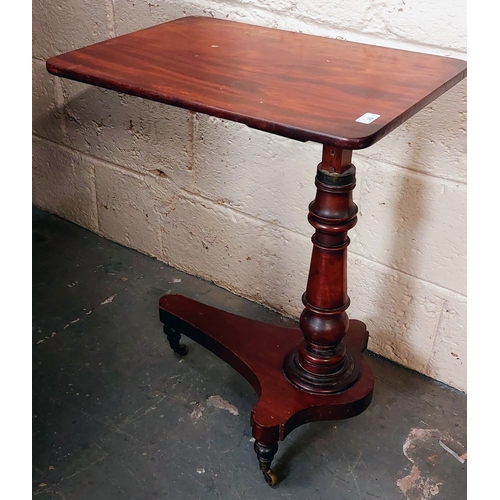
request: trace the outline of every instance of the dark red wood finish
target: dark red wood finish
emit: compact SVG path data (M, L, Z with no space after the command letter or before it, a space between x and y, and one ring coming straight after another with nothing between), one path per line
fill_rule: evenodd
M165 295L160 300L160 320L170 328L180 331L217 355L229 364L249 382L260 397L258 403L252 411L251 422L255 439L260 442L270 444L282 440L295 428L307 422L323 420L339 420L355 416L367 408L371 400L373 385L373 374L362 358L361 353L366 346L366 328L362 322L353 320L345 339L347 349L361 365L359 378L350 390L338 394L319 396L305 392L292 386L283 374L282 365L285 354L302 340L301 329L276 326L238 316L200 303L180 295Z
M56 75L247 124L251 127L303 141L323 142L323 154L316 178L317 194L310 206L309 221L315 229L310 270L299 329L283 328L239 317L180 296L163 296L160 300L160 318L172 348L178 355L187 355L187 347L179 342L184 333L225 360L250 382L259 395L259 400L252 412L251 422L257 456L267 482L275 485L276 477L270 468L280 440L299 425L312 421L349 418L363 412L371 402L374 376L361 355L368 342L368 333L363 322L348 319L347 268L348 230L356 224L357 208L352 199L356 170L351 163L352 150L369 147L466 76L466 63L460 60L318 37L209 18L190 17L149 28L51 58L47 62L48 71ZM355 121L367 112L381 116L368 124Z
M315 199L310 205L309 221L316 231L312 238L313 249L306 291L303 296L304 310L300 318L300 324L305 340L287 354L284 364L284 372L293 384L309 392L321 394L331 394L345 390L357 380L360 368L346 351L343 340L350 322L346 313L350 302L347 292L347 248L349 244L347 232L356 225L358 210L352 199L352 192L355 186L355 168L351 163L352 151L324 146L323 160L319 166L316 180L317 192Z
M349 149L365 148L377 141L462 79L466 73L466 62L461 60L332 39L204 17L188 17L145 29L51 58L47 62L48 71L56 75L247 124L248 126L301 141L313 141ZM381 117L369 124L355 122L364 113L377 113Z

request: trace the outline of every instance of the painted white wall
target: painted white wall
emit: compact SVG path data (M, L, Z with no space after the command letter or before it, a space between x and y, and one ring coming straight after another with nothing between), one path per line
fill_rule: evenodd
M33 0L33 202L37 206L68 219L107 238L157 258L191 274L206 278L232 291L296 318L300 314L310 258L312 229L306 221L307 207L315 195L314 176L321 154L321 144L304 144L247 128L242 125L54 77L45 72L46 58L134 30L188 15L201 15L466 59L466 0L353 0L349 2L338 0L173 0ZM351 232L348 285L352 304L347 314L367 322L371 335L369 349L401 364L466 392L466 81L462 82L374 146L352 154L359 178L354 198L359 207L359 223Z

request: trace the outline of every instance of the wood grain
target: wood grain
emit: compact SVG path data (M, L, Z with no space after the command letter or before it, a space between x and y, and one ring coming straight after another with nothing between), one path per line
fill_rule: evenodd
M461 60L344 41L204 17L187 17L115 38L51 58L46 63L50 73L90 84L243 123L251 127L301 141L312 141L348 149L366 148L383 137L466 76L466 62ZM370 124L357 123L356 119L366 113L373 113L381 116Z

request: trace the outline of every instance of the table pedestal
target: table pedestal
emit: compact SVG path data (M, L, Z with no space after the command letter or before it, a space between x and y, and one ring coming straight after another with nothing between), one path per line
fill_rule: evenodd
M217 355L245 377L259 395L259 400L251 415L252 432L259 464L267 482L273 486L277 480L270 466L278 448L278 441L283 440L293 429L307 422L350 418L364 411L370 403L374 384L372 373L362 356L369 340L365 324L356 320L349 321L346 312L350 302L347 293L347 231L356 225L357 206L352 202L352 191L355 185L355 169L351 162L351 151L324 145L323 154L316 178L317 194L315 200L310 204L309 221L315 230L309 276L303 300L305 307L300 319L300 328L280 327L238 316L203 304L179 295L166 295L160 298L160 320L172 348L179 355L187 355L187 347L180 343L181 332Z

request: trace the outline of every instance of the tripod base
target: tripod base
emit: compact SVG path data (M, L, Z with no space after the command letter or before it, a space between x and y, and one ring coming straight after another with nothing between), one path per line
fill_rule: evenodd
M250 383L260 397L251 415L252 434L256 441L255 447L261 468L266 478L274 476L270 466L277 449L277 442L283 440L292 430L305 423L324 420L338 420L353 417L364 411L371 402L374 382L373 375L362 354L367 345L368 335L365 324L360 321L352 320L344 340L348 352L360 373L357 381L346 390L335 394L315 394L296 387L288 380L283 371L283 359L304 339L300 329L276 326L232 314L203 304L181 295L166 295L160 298L160 319L168 336L177 340L173 346L179 345L179 334L185 335L212 352L230 365ZM267 481L274 486L277 481ZM180 355L188 352L181 349Z

